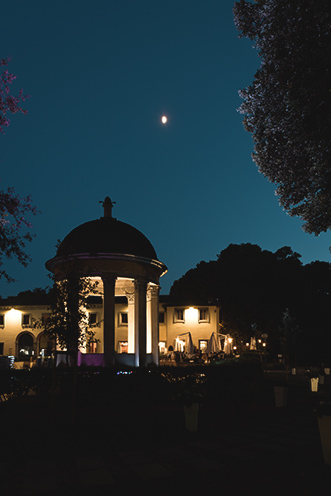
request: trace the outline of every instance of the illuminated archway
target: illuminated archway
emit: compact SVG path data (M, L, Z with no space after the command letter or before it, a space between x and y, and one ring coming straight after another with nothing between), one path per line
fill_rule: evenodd
M40 356L50 357L52 354L52 350L56 349L55 348L55 343L52 341L50 339L44 332L41 332L37 337L37 355Z
M19 334L16 338L16 357L20 360L28 360L35 355L36 351L36 343L35 338L33 334L27 331L23 331L23 332Z

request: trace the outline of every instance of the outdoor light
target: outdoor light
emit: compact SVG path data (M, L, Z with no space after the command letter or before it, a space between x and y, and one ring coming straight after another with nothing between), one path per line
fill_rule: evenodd
M265 347L266 345L266 343L262 343L262 346Z
M11 310L7 312L6 318L8 319L8 323L10 320L13 324L16 320L17 323L19 321L21 317L21 313L20 311L15 309L16 308L12 308Z
M246 346L249 347L249 343L247 341Z
M258 339L258 343L261 343L263 341L260 339Z
M188 307L190 308L185 309L185 318L188 319L193 320L197 320L198 316L198 309L193 307Z
M228 338L229 343L232 343L233 342L233 338Z

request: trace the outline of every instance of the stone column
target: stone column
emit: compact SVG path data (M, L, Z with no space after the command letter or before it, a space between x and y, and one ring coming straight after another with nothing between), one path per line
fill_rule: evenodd
M116 276L102 276L104 291L104 300L103 304L104 310L104 356L106 365L115 365L115 286Z
M139 280L134 280L135 296L135 323L134 327L135 331L135 366L143 367L147 367L146 340L146 296L147 282Z
M151 293L149 285L147 286L146 303L146 349L147 355L152 353L152 332L151 311Z
M135 306L134 308L135 301L135 297L134 293L125 292L127 298L128 304L128 353L131 354L135 353Z
M155 365L159 365L159 294L160 286L150 286L149 290L151 302L151 314L150 319L151 323L152 345L152 352L153 362Z

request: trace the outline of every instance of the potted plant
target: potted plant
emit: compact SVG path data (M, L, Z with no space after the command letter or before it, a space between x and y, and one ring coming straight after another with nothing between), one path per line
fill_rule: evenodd
M324 368L321 368L319 371L319 384L324 385L324 383L325 373Z
M185 419L185 428L191 432L196 432L198 428L198 419L199 405L201 404L202 396L201 388L202 384L199 382L197 377L193 376L188 376L182 379L179 390L179 396L183 404L184 413Z
M323 401L324 402L320 402L316 410L319 430L322 448L324 460L325 464L331 465L331 402L327 402Z
M282 407L286 407L287 405L287 398L288 388L286 384L279 384L274 386L275 402L275 404L277 408Z
M319 374L319 370L316 368L311 368L307 370L306 374L310 381L311 389L312 392L317 392L318 390Z

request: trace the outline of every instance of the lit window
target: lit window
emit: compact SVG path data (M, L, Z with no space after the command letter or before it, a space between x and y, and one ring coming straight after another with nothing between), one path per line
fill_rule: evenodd
M210 319L209 318L209 309L207 308L203 308L199 310L199 322L206 322L208 323Z
M166 343L164 341L161 341L158 343L159 347L159 351L162 355L163 354L166 352Z
M202 353L205 353L207 349L208 341L206 340L199 340L199 351L200 349Z
M160 324L164 324L165 322L165 313L163 312L159 312L159 322Z
M128 342L126 341L119 341L118 346L118 353L128 353Z
M95 326L97 323L97 313L89 313L89 326Z
M97 353L97 341L90 341L89 344L89 353Z
M182 309L175 309L174 314L174 322L177 323L184 323L184 310Z
M0 326L2 329L5 325L5 318L3 314L0 314Z
M22 314L22 327L29 327L30 325L30 314Z
M120 312L119 315L119 325L128 325L128 313L126 312Z

